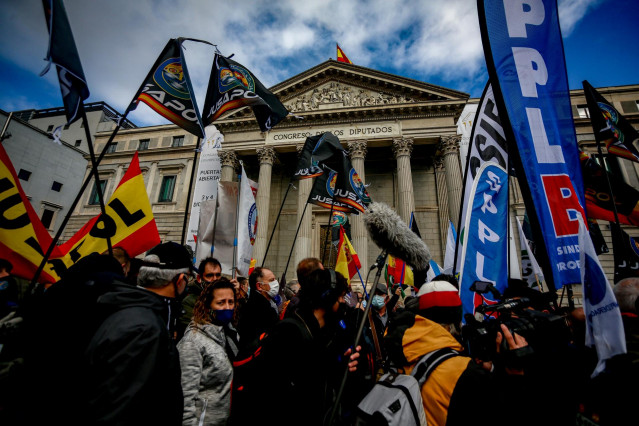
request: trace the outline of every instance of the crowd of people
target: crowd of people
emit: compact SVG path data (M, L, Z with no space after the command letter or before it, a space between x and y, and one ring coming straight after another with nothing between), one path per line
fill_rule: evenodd
M5 424L161 425L340 424L377 424L378 418L364 417L357 406L387 371L409 374L423 360L443 350L452 355L435 368L421 387L421 400L428 425L489 424L574 424L578 417L603 424L617 424L625 410L610 409L629 399L605 391L637 377L637 312L639 279L622 280L614 289L624 315L629 353L611 363L611 371L594 381L588 378L597 356L583 345L583 318L577 310L565 316L571 335L564 342L538 348L502 323L494 337L495 356L484 359L472 355L462 335L462 306L455 276L442 275L413 289L380 283L366 295L352 292L348 280L314 258L303 259L297 267L295 280L280 284L272 270L257 266L248 277L224 277L220 261L207 257L194 269L191 253L183 246L169 241L152 248L142 260L129 259L124 250L116 249L113 256L94 254L79 260L56 284L36 287L21 301L9 262L0 258L0 363L0 423ZM524 290L514 283L509 290L515 298ZM391 415L395 400L379 406ZM363 335L357 335L363 321Z

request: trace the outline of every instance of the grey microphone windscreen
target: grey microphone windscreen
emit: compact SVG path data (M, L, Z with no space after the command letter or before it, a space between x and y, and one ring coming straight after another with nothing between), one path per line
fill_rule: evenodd
M374 202L369 205L367 210L363 216L363 220L371 238L382 249L386 250L388 254L403 260L415 269L420 270L428 270L431 256L427 245L422 241L420 237L410 230L408 226L403 222L399 215L392 210L389 206L383 203Z

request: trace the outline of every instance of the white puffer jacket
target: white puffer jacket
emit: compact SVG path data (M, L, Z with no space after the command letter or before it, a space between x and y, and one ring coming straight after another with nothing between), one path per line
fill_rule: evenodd
M212 324L199 325L191 321L183 337L177 345L180 357L182 387L184 396L184 404L183 425L193 426L202 425L226 425L230 415L231 387L233 376L233 368L225 349L227 339L223 327ZM238 352L233 343L231 342L232 351Z

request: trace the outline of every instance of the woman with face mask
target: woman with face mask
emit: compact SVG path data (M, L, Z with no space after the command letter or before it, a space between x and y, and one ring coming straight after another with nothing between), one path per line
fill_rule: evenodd
M232 323L235 310L236 296L233 284L227 278L221 278L205 288L198 298L194 308L193 318L178 346L182 375L182 384L184 399L183 425L225 425L230 417L231 387L233 376L232 362L237 352L237 335Z

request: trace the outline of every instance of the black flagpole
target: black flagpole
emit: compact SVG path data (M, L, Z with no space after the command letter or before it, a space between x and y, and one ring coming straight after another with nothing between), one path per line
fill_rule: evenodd
M191 209L189 205L191 201L191 194L193 186L194 176L196 172L197 160L201 138L197 138L195 153L194 154L192 171L191 175L185 208L185 212L183 224L182 241L183 244L186 244L186 234L188 225L187 222L187 218L189 217Z
M277 216L267 246L262 262L261 267L264 267L265 262L272 240L279 220L288 194L290 189L293 185L293 178L291 178L284 196Z
M310 193L303 210L294 238L291 248L284 271L281 277L285 277L286 272L287 272L290 261L296 242L297 237L307 208L309 203L310 197Z
M102 215L107 216L106 213L104 201L104 195L101 187L99 183L99 177L98 164L96 160L91 137L88 120L86 114L83 103L80 103L80 107L79 107L81 114L88 145L92 166L92 171L96 186L96 190L99 200ZM107 233L106 237L108 250L110 256L113 256L113 251L110 237Z

